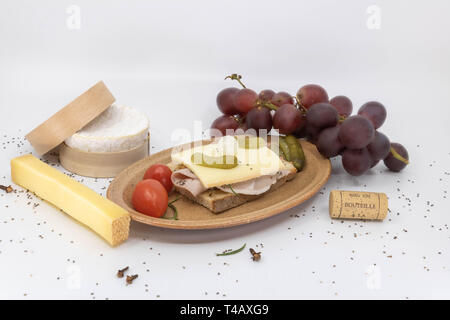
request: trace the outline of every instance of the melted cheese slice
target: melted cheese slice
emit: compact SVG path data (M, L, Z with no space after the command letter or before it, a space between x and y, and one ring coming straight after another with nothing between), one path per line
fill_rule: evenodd
M26 155L11 160L11 172L12 180L17 184L33 192L40 197L56 206L75 219L84 224L100 235L109 243L113 246L119 244L127 239L129 232L130 216L128 212L111 201L101 196L94 191L41 161L32 155Z
M230 136L226 136L221 138L216 142L209 144L175 152L172 155L172 161L176 163L181 163L192 171L199 179L206 188L216 187L240 182L266 175L273 175L284 168L284 165L277 154L266 146L251 149L241 148L234 137ZM225 155L233 155L237 157L239 165L231 169L222 169L206 167L196 164L191 161L191 156L195 153L202 153L209 156L218 157Z

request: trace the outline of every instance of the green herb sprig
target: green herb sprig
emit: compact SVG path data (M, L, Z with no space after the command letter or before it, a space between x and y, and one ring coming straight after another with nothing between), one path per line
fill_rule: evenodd
M216 256L226 256L236 254L240 252L246 247L246 242L242 247L236 250L230 251L225 251L221 253L216 253Z
M230 183L228 186L232 192L235 196L239 197L239 194L236 193L232 187Z
M166 217L167 213L167 210L163 217L164 219L173 220L178 220L178 211L174 204L174 203L180 199L179 197L175 199L168 203L168 207L172 209L174 213L172 217Z

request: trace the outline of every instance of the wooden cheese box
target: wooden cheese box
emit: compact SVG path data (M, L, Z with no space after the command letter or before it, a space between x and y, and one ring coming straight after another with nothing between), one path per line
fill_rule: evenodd
M150 134L147 140L139 146L130 150L118 152L88 152L69 147L63 142L73 135L105 111L111 104L115 102L115 99L104 83L100 81L36 128L26 135L27 140L31 143L38 155L43 155L53 150L59 152L59 159L62 166L69 171L78 175L99 178L112 178L126 168L149 155L149 144Z

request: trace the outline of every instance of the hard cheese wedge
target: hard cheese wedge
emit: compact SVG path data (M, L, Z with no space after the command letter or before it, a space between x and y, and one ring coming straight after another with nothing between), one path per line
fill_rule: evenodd
M26 155L11 160L11 174L13 182L35 193L42 198L61 209L75 219L89 227L101 236L113 246L120 244L128 238L130 221L130 216L128 212L119 206L78 182L48 165L31 155Z

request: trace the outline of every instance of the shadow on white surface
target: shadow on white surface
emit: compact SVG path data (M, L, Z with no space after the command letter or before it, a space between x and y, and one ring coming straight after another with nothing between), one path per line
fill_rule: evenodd
M133 221L130 230L130 239L149 238L153 241L165 243L187 244L204 243L219 242L230 239L242 237L244 235L248 236L264 232L270 232L271 229L274 229L285 223L294 215L298 214L305 209L310 207L314 197L295 207L269 218L244 225L226 228L202 230L179 230L160 228L147 225Z

